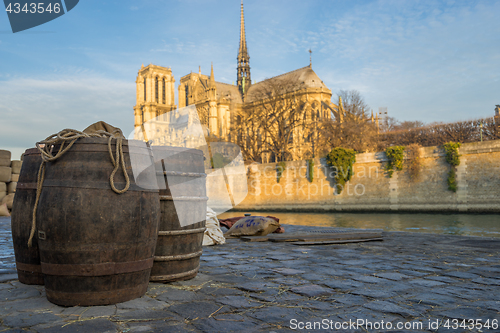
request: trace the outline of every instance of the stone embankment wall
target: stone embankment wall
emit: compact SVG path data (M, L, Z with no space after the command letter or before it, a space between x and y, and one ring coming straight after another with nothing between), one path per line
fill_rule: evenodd
M461 163L457 168L457 180L458 190L454 192L448 190L447 178L451 166L446 162L444 150L440 147L428 147L420 149L421 167L418 179L411 179L406 167L401 171L395 171L391 179L383 169L387 163L387 158L384 152L358 154L354 166L354 175L339 195L335 192L334 170L327 166L325 159L316 159L312 182L307 178L307 161L286 162L286 170L278 183L277 179L276 164L255 164L247 167L248 194L242 202L236 206L236 210L280 210L303 211L410 211L433 212L467 212L496 213L500 212L500 140L463 144L459 150Z

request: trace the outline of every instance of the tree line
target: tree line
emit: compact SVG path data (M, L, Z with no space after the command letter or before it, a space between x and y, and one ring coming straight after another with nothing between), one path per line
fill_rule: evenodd
M414 144L424 147L441 145L450 141L464 143L500 139L499 123L493 117L449 123L437 123L425 125L422 121L399 121L391 117L376 120L359 92L355 90L341 90L337 95L338 103L330 105L311 105L298 94L299 88L295 82L275 80L261 85L259 89L255 89L253 99L263 101L241 110L237 121L239 133L236 142L240 145L245 159L249 162L275 162L291 160L294 155L296 159L306 159L326 156L333 148L340 147L354 150L359 153L381 151L391 146L406 146ZM273 160L261 160L266 154L274 156ZM301 148L297 149L297 139L301 142Z

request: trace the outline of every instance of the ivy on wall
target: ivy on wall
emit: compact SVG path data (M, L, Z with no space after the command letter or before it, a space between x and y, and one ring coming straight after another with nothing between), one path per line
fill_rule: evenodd
M329 154L326 157L326 162L330 167L335 169L335 173L334 177L337 184L338 193L340 194L346 182L349 181L354 174L353 169L353 165L356 159L356 152L352 149L347 149L339 147L331 150Z
M392 146L387 148L386 148L385 152L388 159L388 162L385 168L390 178L392 178L392 176L395 170L402 170L403 168L403 163L405 146Z
M418 144L411 144L406 147L407 161L408 172L411 180L415 181L419 178L421 166L420 150L421 146Z
M314 161L313 159L309 159L308 161L307 159L308 167L308 178L309 182L313 182L314 176Z
M450 171L449 171L447 180L448 184L448 189L454 192L458 191L457 190L456 172L456 168L460 163L460 156L458 152L458 148L460 148L461 144L460 142L449 142L442 145L446 153L446 160L451 167Z
M277 174L277 182L279 183L282 176L286 168L286 163L283 161L278 163L276 168Z

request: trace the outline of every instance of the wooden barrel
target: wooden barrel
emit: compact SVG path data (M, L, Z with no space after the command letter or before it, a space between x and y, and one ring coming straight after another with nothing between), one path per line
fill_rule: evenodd
M134 181L130 155L135 154L134 158L150 158L150 151L143 142L123 140L123 149L127 172L130 178L130 188L124 194L118 194L111 190L109 179L113 169L108 151L107 138L84 138L79 140L63 156L53 162L47 163L45 179L37 213L37 232L42 272L45 276L45 289L48 300L58 305L69 306L79 305L83 306L104 305L127 301L144 295L147 289L152 265L158 230L159 212L159 198L158 189L148 190L139 187ZM125 179L120 168L115 177L115 186L119 189L125 188ZM115 151L115 139L111 148Z
M38 172L41 161L40 152L35 148L25 150L24 157L24 161L22 165L17 185L17 189L14 200L12 210L11 226L18 278L21 283L33 285L43 285L44 281L41 269L39 251L37 239L34 237L31 248L27 245L31 230L33 209L36 197L37 179Z
M154 155L167 156L161 163L156 163L156 172L164 176L165 184L160 184L160 202L161 212L158 238L150 281L159 282L166 282L191 279L195 277L199 269L200 257L202 253L202 245L205 226L207 204L206 189L206 178L203 153L201 150L170 147L153 147ZM181 220L195 223L182 227Z

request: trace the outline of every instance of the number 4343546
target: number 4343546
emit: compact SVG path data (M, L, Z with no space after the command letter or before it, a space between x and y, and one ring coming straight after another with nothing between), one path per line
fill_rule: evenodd
M444 322L443 327L449 329L458 329L459 327L465 329L472 329L476 328L477 329L498 329L499 325L498 319L488 320L484 321L480 319L465 319L461 321L457 319L448 319Z
M40 14L46 12L52 13L53 12L57 14L61 11L60 3L54 3L56 4L49 3L46 7L44 3L25 3L21 9L21 4L17 3L9 3L5 10L9 13L13 13L17 14L22 12L29 13L33 14L38 13Z

